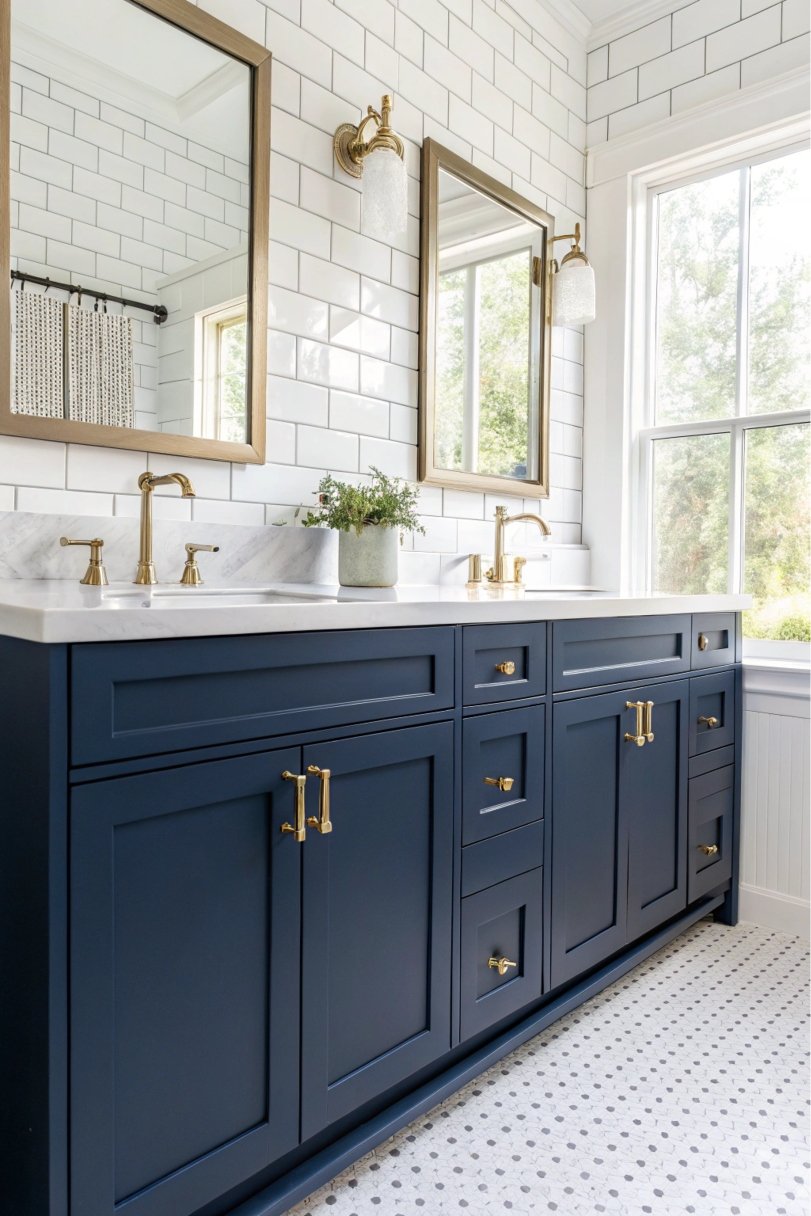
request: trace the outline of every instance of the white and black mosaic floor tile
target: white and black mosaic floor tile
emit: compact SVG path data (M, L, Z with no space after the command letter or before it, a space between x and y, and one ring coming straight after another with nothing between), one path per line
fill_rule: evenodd
M809 1211L808 1076L808 950L801 940L749 925L728 928L704 920L629 975L557 1023L291 1210L289 1216L497 1216L556 1212L563 1216L605 1213L609 1216L807 1216Z

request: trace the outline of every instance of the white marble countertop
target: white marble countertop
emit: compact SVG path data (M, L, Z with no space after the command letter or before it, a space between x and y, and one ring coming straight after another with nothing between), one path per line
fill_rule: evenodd
M0 579L0 634L43 643L92 642L284 632L629 616L741 610L750 606L749 596L727 595L633 597L568 588L536 593L511 589L470 589L456 586L403 586L395 589L369 591L317 585L275 584L189 588L164 583L153 589L118 583L104 589L85 587L73 581Z

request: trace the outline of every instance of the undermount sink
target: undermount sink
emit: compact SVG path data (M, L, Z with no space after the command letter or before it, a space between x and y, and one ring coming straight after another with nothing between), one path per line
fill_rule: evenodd
M116 607L196 608L196 609L318 602L329 602L331 597L301 589L287 591L266 587L196 587L182 588L178 585L134 586L123 588L105 588L100 597L103 604Z

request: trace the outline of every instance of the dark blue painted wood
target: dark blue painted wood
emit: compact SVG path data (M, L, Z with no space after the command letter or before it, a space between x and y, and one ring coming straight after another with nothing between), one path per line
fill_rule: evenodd
M462 850L462 896L470 895L525 872L542 866L544 861L544 823L540 821L470 845Z
M402 629L78 645L72 648L73 691L72 763L84 764L277 735L449 708L453 705L453 634L448 628Z
M727 747L719 748L701 755L690 757L688 771L690 779L704 774L717 768L735 764L736 760L736 748L732 745Z
M692 621L691 666L693 670L731 664L736 661L736 613L715 613L713 614L693 614ZM708 646L703 651L699 647L699 637L702 633L707 638Z
M462 776L463 798L463 844L467 845L542 818L544 811L544 739L545 706L541 704L528 708L467 717L463 723L463 753ZM486 777L495 778L513 778L514 784L508 792L485 782Z
M690 901L699 898L731 877L732 863L734 789L734 767L728 766L691 780L689 792L688 891ZM710 857L702 850L701 845L716 846L719 851Z
M117 1203L134 1216L187 1216L298 1143L299 918L301 847L279 827L292 814L293 788L280 777L284 769L298 771L300 751L285 750L83 786L74 791L71 810L71 1216L111 1216Z
M528 622L517 624L503 625L467 626L463 627L463 702L465 706L485 704L515 698L544 695L546 688L546 624L541 622ZM510 675L497 671L497 664L513 662L516 670Z
M623 734L630 724L624 691L559 703L553 709L553 738L551 964L551 984L555 988L600 963L626 944L628 858L628 801L624 794L622 775L631 758L631 745L623 744Z
M461 1001L461 1037L463 1041L540 998L542 990L542 868L505 881L462 900ZM505 957L518 964L502 976L488 964L491 957Z
M0 757L2 761L0 875L0 1112L0 1210L12 1216L67 1216L67 1086L67 820L65 776L67 757L67 647L46 647L0 636Z
M687 848L687 751L689 682L682 680L635 691L634 699L653 701L652 720L654 740L641 748L625 743L625 765L622 777L622 797L628 801L628 828L629 838L627 939L632 941L679 913L687 904L686 852ZM627 712L626 721L629 726L632 714Z
M555 692L580 689L632 680L645 680L659 676L672 676L688 671L690 663L690 616L665 616L613 618L601 620L592 619L555 622L553 626L553 656L552 687Z
M695 677L690 681L690 755L702 754L718 748L730 746L735 742L735 673L733 668L721 672ZM711 728L698 720L702 717L717 717L719 725Z
M452 792L453 724L443 723L304 748L304 764L331 770L333 832L325 836L311 830L304 848L302 1023L302 1135L305 1139L450 1050L450 964L453 807Z

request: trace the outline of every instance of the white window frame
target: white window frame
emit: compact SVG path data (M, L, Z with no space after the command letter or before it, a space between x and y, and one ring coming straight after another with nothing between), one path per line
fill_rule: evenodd
M631 467L633 513L638 525L632 532L631 570L634 588L640 595L652 593L654 538L653 495L653 445L656 440L718 434L730 435L728 555L728 593L737 594L742 590L744 544L744 472L746 431L779 425L811 422L809 409L747 415L740 412L745 405L748 369L745 326L748 283L748 175L741 179L740 216L743 257L739 268L736 317L738 358L735 415L710 421L655 425L657 197L664 192L749 166L760 164L809 147L808 140L794 137L775 138L764 150L762 142L750 151L724 154L722 150L698 167L694 164L670 165L667 174L639 182L636 194L636 239L631 277L641 305L636 313L631 342ZM808 663L807 643L744 639L744 657Z
M220 395L220 331L224 325L248 318L248 299L246 294L198 312L195 317L195 434L220 439L221 402Z

